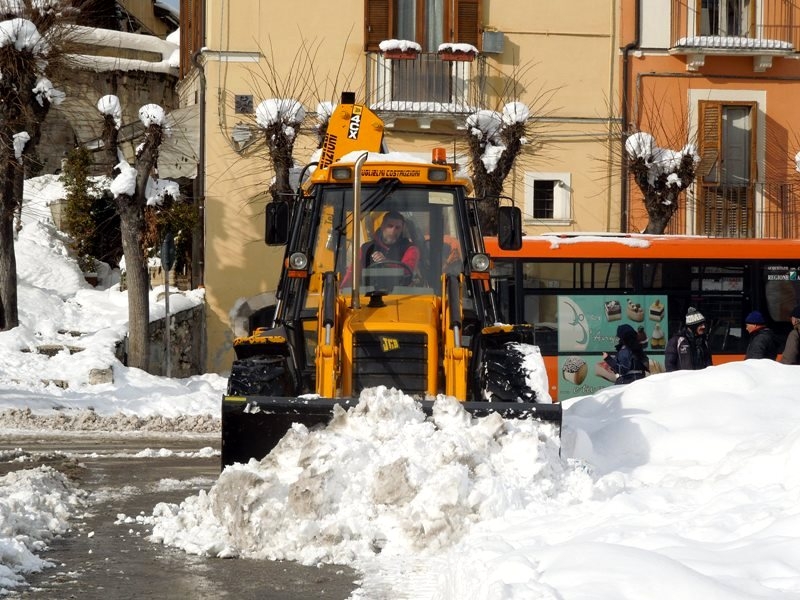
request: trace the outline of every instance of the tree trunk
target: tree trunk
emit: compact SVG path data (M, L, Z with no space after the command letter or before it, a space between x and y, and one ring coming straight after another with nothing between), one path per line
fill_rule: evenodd
M643 233L661 235L665 232L669 222L672 217L677 210L678 206L680 191L665 191L660 194L656 194L652 192L645 197L645 203L648 216L648 223Z
M15 193L17 186L16 182L21 166L11 153L2 152L5 160L0 201L0 330L8 330L19 326L17 290L17 277L14 241L14 217L17 205L19 201Z
M127 365L147 371L149 367L149 280L146 262L142 246L142 235L144 231L144 215L132 198L125 194L115 198L118 213L120 217L122 242L125 259L128 297L128 312L129 326L127 356Z
M13 228L13 209L9 210L6 205L6 200L5 196L2 200L3 205L0 209L0 331L9 330L19 325L18 314L17 289L17 278Z

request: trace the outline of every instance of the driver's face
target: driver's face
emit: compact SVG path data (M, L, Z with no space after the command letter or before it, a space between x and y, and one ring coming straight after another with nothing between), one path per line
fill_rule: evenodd
M381 226L381 241L388 246L390 246L397 242L401 235L404 225L402 221L395 219L385 219Z

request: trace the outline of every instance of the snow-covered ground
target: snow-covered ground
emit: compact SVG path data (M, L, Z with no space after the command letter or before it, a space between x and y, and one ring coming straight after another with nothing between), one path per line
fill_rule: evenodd
M377 388L364 392L361 405L320 431L292 430L266 460L227 468L208 492L188 497L179 505L159 503L148 516L124 516L120 521L140 520L154 541L202 555L292 559L308 564L335 562L350 564L364 575L354 600L383 598L511 600L743 599L800 597L800 368L753 359L700 371L654 375L628 386L617 386L566 402L561 440L549 425L489 418L472 421L453 400L440 399L434 421L427 421L411 400L398 391ZM134 430L150 425L188 431L213 429L225 380L214 375L172 381L123 367L113 356L113 346L126 330L125 295L114 286L96 290L85 284L48 219L41 199L54 196L53 182L41 177L28 185L24 227L17 242L22 326L0 334L0 411L0 432L19 427L81 428L102 418L104 427ZM0 478L0 590L21 585L25 572L45 567L36 555L52 536L63 534L86 498L64 477L48 468L25 470ZM87 349L46 358L23 350L70 341ZM86 380L89 369L113 366L114 384L89 385ZM186 304L203 300L193 292L185 297ZM45 381L68 380L66 390ZM154 317L164 307L153 301Z

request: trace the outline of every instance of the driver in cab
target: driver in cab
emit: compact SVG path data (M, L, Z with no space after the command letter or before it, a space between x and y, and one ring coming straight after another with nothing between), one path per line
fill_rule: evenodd
M410 280L417 266L420 256L419 248L409 239L403 235L405 220L402 214L395 211L390 211L385 214L379 227L372 239L361 246L360 258L362 266L366 268L380 264L393 265L402 264L407 274L403 277ZM342 282L344 288L352 282L352 268L348 268L347 272Z

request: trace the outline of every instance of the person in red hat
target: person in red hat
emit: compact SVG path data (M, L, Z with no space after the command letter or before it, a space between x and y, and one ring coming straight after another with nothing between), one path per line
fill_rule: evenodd
M800 303L792 310L790 318L793 329L788 335L780 363L784 364L793 365L800 365Z
M750 338L744 359L759 359L764 358L776 360L780 344L776 336L767 325L766 320L760 311L752 311L745 319L745 326Z

